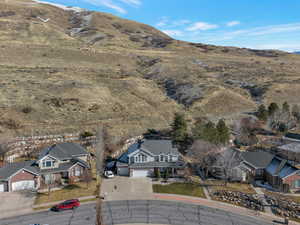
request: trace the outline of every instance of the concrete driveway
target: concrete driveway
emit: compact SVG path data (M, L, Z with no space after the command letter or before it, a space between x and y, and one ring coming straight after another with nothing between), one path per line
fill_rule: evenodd
M6 217L12 217L14 216L32 212L32 208L35 198L36 194L35 193L27 192L1 192L0 195L0 219Z
M139 178L121 177L117 176L111 179L104 179L102 185L101 189L102 187L101 196L105 196L105 200L142 200L153 199L152 180L149 178Z

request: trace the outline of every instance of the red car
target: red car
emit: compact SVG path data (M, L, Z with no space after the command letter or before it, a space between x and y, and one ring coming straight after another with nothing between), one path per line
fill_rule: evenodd
M51 210L54 211L60 211L64 210L75 209L80 206L80 203L78 199L73 199L71 200L67 200L57 205L52 207Z

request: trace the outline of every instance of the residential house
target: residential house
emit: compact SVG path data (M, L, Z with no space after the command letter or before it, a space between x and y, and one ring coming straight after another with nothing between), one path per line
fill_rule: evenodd
M270 185L277 190L284 192L296 191L300 190L300 170L293 166L289 164L287 160L276 157L274 157L270 164L267 166L265 179L269 185Z
M152 140L144 139L137 142L131 145L126 152L119 157L116 165L117 169L117 174L122 176L139 177L150 177L155 175L157 170L163 173L167 171L169 172L169 175L174 177L183 175L183 171L185 167L185 165L181 158L177 148L173 145L172 141L168 140Z
M296 133L287 133L282 139L287 142L300 142L300 134Z
M292 165L291 162L268 152L262 151L248 151L242 153L242 157L243 161L241 162L240 167L243 168L247 175L247 180L250 182L258 182L268 185L274 189L283 192L287 192L300 190L300 170Z
M61 185L67 183L72 183L78 181L83 177L85 170L89 169L88 159L90 154L81 146L75 143L60 143L48 147L42 150L39 156L38 160L21 162L8 164L2 168L0 168L0 192L7 191L14 191L32 189L41 189L46 188L50 185L52 186Z
M264 180L265 176L265 169L270 163L275 156L272 154L265 151L246 151L241 154L242 161L240 165L240 168L247 173L247 179L250 183L251 182L255 180Z
M300 142L293 142L288 144L287 144L274 148L273 150L276 154L282 158L292 161L300 163Z

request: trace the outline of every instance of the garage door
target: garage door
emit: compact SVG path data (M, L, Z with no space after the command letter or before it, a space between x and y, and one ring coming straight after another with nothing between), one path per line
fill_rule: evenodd
M149 170L133 170L132 175L132 177L147 177L149 174Z
M0 192L4 192L4 184L0 184Z
M35 185L35 182L31 180L25 180L27 181L23 181L13 182L12 185L12 191L26 190L30 190L34 189Z
M118 175L121 176L129 176L129 169L126 167L121 167L119 168L118 169Z

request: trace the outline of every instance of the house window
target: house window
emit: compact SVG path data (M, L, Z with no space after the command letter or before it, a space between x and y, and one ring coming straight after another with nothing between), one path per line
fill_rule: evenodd
M158 162L159 162L159 156L155 156L155 161Z
M172 155L169 155L169 162L172 162L173 160L173 159Z
M167 156L165 156L165 162L168 162L169 157Z
M80 176L81 174L81 168L80 167L76 167L75 170L75 176Z
M163 162L164 160L164 156L162 155L160 155L160 161Z
M52 167L53 165L53 161L49 160L45 160L44 162L43 160L43 167Z
M296 180L295 182L294 180L295 188L300 188L300 180Z

